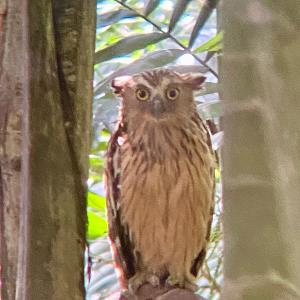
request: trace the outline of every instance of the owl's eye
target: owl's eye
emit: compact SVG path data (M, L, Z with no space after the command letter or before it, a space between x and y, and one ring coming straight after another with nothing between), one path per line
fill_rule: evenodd
M171 88L167 89L166 95L169 100L175 100L179 95L179 90L176 88Z
M138 100L143 101L147 101L149 99L150 95L149 91L147 89L143 88L138 88L136 91L136 96Z

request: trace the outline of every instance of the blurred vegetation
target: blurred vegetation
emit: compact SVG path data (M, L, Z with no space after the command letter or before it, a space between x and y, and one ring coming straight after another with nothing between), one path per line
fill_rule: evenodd
M96 50L95 57L93 121L93 139L90 157L90 171L88 183L89 188L88 199L88 230L89 251L87 252L86 277L87 300L104 299L119 289L106 237L107 231L107 225L105 213L105 195L102 179L105 157L105 152L110 133L115 126L118 112L118 100L114 98L110 86L111 79L117 76L138 73L142 71L159 67L167 67L180 72L198 72L205 73L207 80L203 90L195 95L200 115L207 120L213 120L218 125L219 116L221 112L218 91L217 59L222 50L222 32L217 32L215 7L218 1L179 0L175 1L165 0L150 0L146 1L130 0L125 1L113 0L98 1L97 10ZM216 207L209 250L203 269L203 273L199 281L199 294L210 299L219 299L222 276L222 233L220 219L222 213L221 200L220 169L216 173L217 182L216 191ZM213 137L213 147L218 150L222 141L222 132L216 132Z

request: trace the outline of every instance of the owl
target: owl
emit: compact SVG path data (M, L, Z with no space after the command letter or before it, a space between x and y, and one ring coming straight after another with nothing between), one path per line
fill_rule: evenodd
M198 74L181 74L165 69L158 69L131 76L123 76L113 80L112 85L114 91L121 99L118 124L109 141L105 174L107 197L107 209L109 225L109 236L122 287L134 292L146 282L156 286L174 286L193 290L199 270L204 259L209 238L214 204L214 171L215 161L208 129L197 113L193 92L200 89L206 77Z

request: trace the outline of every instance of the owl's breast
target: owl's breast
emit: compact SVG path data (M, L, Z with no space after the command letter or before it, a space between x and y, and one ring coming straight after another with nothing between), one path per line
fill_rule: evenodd
M202 249L206 234L209 213L212 203L213 186L212 169L213 160L202 132L198 132L198 136L193 134L196 128L188 129L163 127L159 128L150 127L139 134L136 133L121 146L121 210L123 220L128 226L137 249L141 254L144 262L151 265L154 269L162 265L167 265L174 261L185 270L191 267L191 263Z

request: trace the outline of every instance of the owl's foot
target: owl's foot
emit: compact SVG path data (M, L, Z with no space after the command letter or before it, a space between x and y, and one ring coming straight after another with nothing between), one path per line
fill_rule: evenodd
M158 276L152 273L143 272L139 272L131 278L129 280L128 287L129 291L133 294L145 283L149 283L154 287L156 287L160 285L160 280Z
M166 285L172 287L176 286L177 287L186 289L190 290L194 292L198 290L198 286L194 283L183 276L177 276L171 275L167 278L166 283Z

